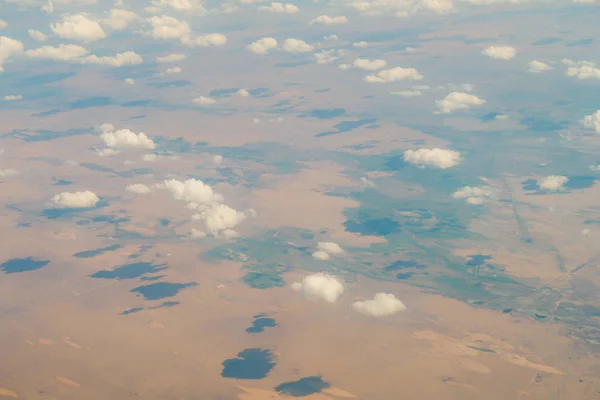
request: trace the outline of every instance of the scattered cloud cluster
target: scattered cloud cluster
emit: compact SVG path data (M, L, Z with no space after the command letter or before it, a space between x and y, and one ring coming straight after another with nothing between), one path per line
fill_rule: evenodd
M566 58L562 60L565 65L567 65L567 76L574 77L584 80L585 79L600 79L600 68L598 68L594 62L590 61L576 61Z
M582 122L583 126L587 128L593 129L596 133L600 133L600 109L590 115L586 116L585 116Z
M344 253L344 251L337 243L331 242L318 242L317 247L318 250L316 252L312 253L312 257L319 260L326 260L330 259L331 255L338 255Z
M346 23L348 22L348 19L344 16L340 16L332 17L325 15L321 15L311 20L310 24L335 25Z
M23 43L17 40L4 36L0 36L0 72L4 72L4 66L5 62L9 60L15 56L21 54L24 50Z
M386 293L377 293L373 298L368 300L355 302L352 306L355 310L363 314L376 317L381 317L391 315L407 309L403 302L396 298L395 295Z
M257 8L262 11L267 11L275 13L290 13L288 14L296 13L300 10L299 9L298 7L294 5L289 3L284 3L274 2L267 6L261 6Z
M54 195L51 200L54 205L59 208L89 208L93 207L98 203L100 199L94 192L87 190L83 191L69 192L64 192Z
M477 205L483 203L491 194L488 188L478 187L464 186L455 192L452 197L456 199L464 199L469 204Z
M538 181L538 184L541 190L550 191L558 191L563 189L565 184L568 182L568 178L565 176L556 175L552 175L543 178Z
M421 167L430 167L442 169L452 168L460 163L461 159L460 153L456 151L437 148L429 149L423 148L416 150L406 150L403 157L404 161L411 164Z
M383 70L379 71L376 75L369 75L364 78L365 81L371 83L379 83L394 82L406 80L422 80L423 76L414 68L406 68L396 67L391 69Z

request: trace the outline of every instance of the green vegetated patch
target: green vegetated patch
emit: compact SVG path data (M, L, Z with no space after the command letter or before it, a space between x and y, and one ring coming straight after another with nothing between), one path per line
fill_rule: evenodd
M249 286L256 289L268 289L277 287L281 287L285 286L285 281L278 273L268 272L255 272L251 271L246 274L242 279L243 282Z

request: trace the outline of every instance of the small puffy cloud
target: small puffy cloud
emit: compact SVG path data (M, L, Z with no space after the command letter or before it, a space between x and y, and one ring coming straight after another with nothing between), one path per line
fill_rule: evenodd
M254 42L247 46L247 50L255 54L265 54L269 51L277 47L278 43L274 38L270 37L264 37Z
M528 71L534 73L539 73L545 71L551 70L554 68L549 65L543 62L536 60L534 60L528 63Z
M24 99L22 95L6 95L5 97L4 95L4 100L7 101L16 101Z
M202 96L198 96L200 97L197 97L192 100L194 104L201 105L211 105L216 103L216 100L212 99L213 98Z
M597 110L597 111L590 115L584 117L582 121L583 126L587 128L593 129L596 133L600 133L600 110Z
M353 47L358 48L362 48L367 47L371 44L369 42L365 41L360 41L352 44Z
M123 129L117 130L110 124L104 124L98 128L102 133L100 136L108 148L116 150L135 149L148 149L152 150L156 147L154 143L145 133L141 132L137 134L128 129Z
M191 47L207 47L220 46L224 45L229 41L225 35L218 33L209 33L211 34L193 36L191 35L185 35L181 37L181 43L186 46Z
M51 30L57 35L62 38L87 42L92 42L106 37L106 34L98 22L90 19L86 14L75 14L73 15L67 15L63 17L62 22L51 25Z
M364 186L366 188L374 188L378 186L372 181L366 177L361 177L360 179L362 186Z
M355 302L352 306L355 310L363 314L376 317L381 317L390 315L406 310L406 306L392 294L382 293L377 293L373 298L368 300Z
M381 59L377 59L373 60L357 58L352 64L354 68L355 68L372 71L373 70L377 70L383 68L387 65L386 61Z
M375 75L369 75L364 78L365 81L371 83L378 83L393 82L405 80L422 80L423 76L414 68L406 68L397 67L389 69L380 71Z
M286 52L293 53L298 53L309 52L314 50L314 46L311 45L301 40L290 38L292 39L286 39L281 48Z
M119 9L111 9L109 12L109 17L99 21L109 26L115 30L122 30L126 28L129 24L139 18L136 13L127 10Z
M206 237L206 233L200 230L193 228L191 228L190 232L190 236L195 239L203 239Z
M95 206L99 202L99 198L93 191L85 190L87 191L68 192L64 192L54 195L51 200L54 205L61 208L90 208Z
M13 169L0 169L0 179L12 177L18 175L18 171L17 171Z
M318 242L317 247L320 251L324 251L330 254L340 254L344 252L344 251L337 243L331 242Z
M598 68L594 62L590 61L576 61L568 59L562 59L563 63L568 66L567 72L567 76L576 77L583 80L586 79L600 79L600 68Z
M317 251L312 253L312 257L318 260L329 260L330 258L330 254L324 251Z
M216 204L198 214L196 214L191 218L194 220L201 220L205 222L207 231L212 233L214 235L219 237L222 232L227 236L232 237L235 227L245 220L247 217L245 213L236 210L224 204Z
M28 33L31 38L37 41L38 41L42 42L47 40L47 35L40 31L32 29L28 29Z
M130 85L131 85L135 84L135 80L131 78L125 78L124 81L126 83Z
M483 53L488 56L492 58L497 59L508 60L514 58L516 55L516 49L512 47L506 46L490 46L485 49Z
M329 64L334 62L338 60L344 54L343 50L330 49L332 50L325 50L314 54L315 60L318 64Z
M87 49L79 45L67 44L61 44L55 47L53 46L44 46L34 49L28 50L24 53L31 58L42 58L51 59L57 61L70 61L77 60L89 53Z
M267 11L277 13L296 13L299 11L298 7L292 4L287 3L285 4L277 2L273 2L268 6L261 6L257 8L262 11Z
M414 97L422 95L422 92L419 90L403 90L405 91L401 91L391 92L392 96L393 95L404 97Z
M4 36L0 36L0 72L4 71L3 64L9 59L14 56L22 53L24 49L22 42L13 39L9 37Z
M460 163L461 159L460 153L456 151L436 148L431 149L423 148L416 150L406 150L404 153L403 158L405 162L422 167L431 167L444 169L453 167Z
M151 153L150 154L146 154L142 156L142 161L148 162L152 162L156 161L159 157L158 155Z
M339 40L338 36L336 34L332 34L330 35L324 36L323 40Z
M214 157L213 155L213 162L215 165L219 165L221 164L223 160L223 156L219 155L215 155Z
M186 55L181 53L172 53L174 54L169 54L164 56L160 56L156 57L156 62L159 63L170 63L175 62L182 61L186 59Z
M126 187L126 191L129 192L139 194L146 194L151 192L153 190L145 184L141 184L137 183L138 184L131 184L127 186Z
M484 104L485 100L481 99L477 96L465 93L459 92L453 92L449 94L443 99L436 101L436 104L439 109L439 113L450 113L457 110L463 110L468 109L472 106Z
M164 16L154 16L147 19L151 26L151 30L150 35L156 39L178 39L191 34L191 29L188 23L177 19L173 17L162 15Z
M344 16L331 17L326 15L322 15L317 17L310 21L310 24L337 25L338 24L348 23L348 19Z
M177 10L200 10L204 12L206 11L203 6L201 0L153 0L153 4L158 7L163 7L167 6Z
M540 189L548 191L558 191L564 188L564 185L568 182L568 178L566 176L552 175L541 179L538 182Z
M236 93L235 91L235 95L241 97L249 97L250 95L250 93L245 89L239 89Z
M143 58L139 55L133 51L126 51L128 52L119 53L114 56L103 56L99 57L95 55L91 55L81 59L81 63L104 65L116 67L120 67L126 65L138 65L143 63Z
M335 303L342 294L344 290L342 283L332 276L324 273L316 273L311 275L304 277L302 281L293 283L291 286L294 291L301 293L308 298L312 300L324 300L331 303Z
M164 73L168 75L171 74L177 74L182 72L182 69L179 67L170 67L172 68L167 68Z
M490 191L486 188L465 186L456 191L452 196L453 198L458 199L465 199L467 203L475 205L484 203L485 198L490 196Z
M4 29L8 27L8 23L5 21L0 19L0 29Z
M194 205L193 210L199 206L208 206L219 203L223 201L223 197L221 194L214 192L212 187L199 180L193 179L188 179L184 181L180 181L175 179L167 180L157 186L157 188L161 188L170 191L174 199L179 201L183 201Z

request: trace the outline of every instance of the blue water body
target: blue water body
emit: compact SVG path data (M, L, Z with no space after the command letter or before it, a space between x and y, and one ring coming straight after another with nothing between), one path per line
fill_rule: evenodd
M126 264L110 270L101 270L91 275L92 278L111 279L134 279L146 274L150 274L158 272L167 268L163 265L157 265L147 262L135 262L137 263Z
M107 252L116 250L122 248L123 246L119 244L116 244L109 246L92 250L83 251L73 254L73 257L78 258L91 258L104 253Z
M296 381L282 383L275 388L276 391L281 394L294 397L302 397L318 393L325 389L329 388L331 385L319 376L309 376Z
M585 38L587 39L581 39L576 41L570 42L565 44L565 47L574 47L585 46L589 46L593 43L593 39L589 38Z
M24 258L14 258L6 261L0 264L0 270L7 274L35 271L47 266L51 262L48 260L36 260L32 257L28 257Z
M377 121L374 119L361 119L363 120L351 121L343 121L333 126L334 130L330 131L322 132L315 135L315 137L322 137L339 134L350 131L357 128L367 125L373 124Z
M265 327L276 327L277 325L275 319L266 317L264 314L260 314L254 318L252 326L246 329L246 333L258 333L263 332Z
M334 108L330 109L315 109L311 110L309 115L314 118L321 119L330 119L338 117L344 115L346 112L346 110L342 108Z
M107 106L113 104L110 98L102 96L93 96L95 97L90 97L74 101L69 106L71 110L79 109L83 109L95 107L102 107Z
M151 284L138 287L131 290L131 292L136 293L142 296L147 300L158 300L166 298L175 296L183 289L190 287L196 286L198 284L194 282L184 283L179 283L159 282Z
M531 44L534 46L540 46L554 44L560 42L562 39L559 37L548 37L536 41Z
M237 354L236 358L228 359L222 363L223 367L221 374L222 377L236 379L261 379L265 378L276 364L273 360L275 359L269 349L252 348L250 349L246 349Z
M187 80L172 80L174 81L156 82L152 82L148 83L148 86L160 89L166 88L177 87L184 87L192 85L192 82Z
M144 310L144 307L134 307L136 308L127 309L120 313L122 315L127 315L138 312Z
M399 230L399 224L395 221L389 218L380 218L376 219L373 219L357 221L351 220L344 222L345 231L367 236L386 236L396 232Z
M72 184L73 182L68 180L62 179L57 179L59 180L55 180L53 184L55 186L68 186Z

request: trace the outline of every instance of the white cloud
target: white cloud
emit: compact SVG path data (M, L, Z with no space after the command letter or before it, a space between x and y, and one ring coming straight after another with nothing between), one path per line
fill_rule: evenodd
M47 35L40 31L32 29L28 29L28 33L31 38L38 41L43 42L43 41L47 40Z
M374 188L378 186L374 183L374 182L369 179L365 177L361 177L360 180L362 185L367 188Z
M549 65L543 62L536 60L534 60L528 63L528 71L534 73L539 73L545 71L551 70L554 68Z
M186 59L186 55L185 54L177 53L172 53L174 54L169 54L164 56L160 56L156 57L156 62L159 63L170 63L175 62L182 61Z
M150 154L146 154L142 156L142 161L148 162L152 162L156 161L159 157L158 155L151 153Z
M270 6L260 6L258 9L262 11L267 11L277 13L296 13L299 11L298 7L292 4L287 3L285 4L277 2L273 2Z
M247 46L247 50L255 54L265 54L269 51L277 47L278 43L274 38L270 37L264 37L254 42Z
M114 126L110 124L104 124L97 128L103 133L100 136L108 148L117 150L134 149L153 149L156 147L154 143L145 133L141 132L137 134L128 129L115 130Z
M582 80L591 78L594 79L600 79L600 68L598 68L594 62L590 61L576 61L568 59L562 59L563 63L568 66L567 72L567 76L572 76Z
M250 93L245 89L239 89L236 93L235 91L235 95L241 97L249 97L250 95Z
M453 198L460 199L465 199L467 203L472 204L481 204L484 202L485 198L490 196L490 191L486 188L465 186L456 191L452 196Z
M563 189L564 185L568 182L568 178L566 176L552 175L544 178L538 181L538 186L539 184L540 189L548 191L557 191Z
M414 68L406 68L397 67L389 69L380 71L375 75L369 75L364 78L365 81L371 83L376 83L393 82L405 80L422 80L423 76Z
M497 59L508 60L514 58L516 55L516 49L512 47L506 46L491 46L486 48L483 53L488 56L492 58Z
M582 119L582 124L587 128L593 129L596 133L600 133L600 110L597 110L597 111L590 115L584 117L583 121Z
M205 47L220 46L224 45L229 41L225 35L218 33L212 33L210 34L193 36L189 35L185 35L181 37L181 43L189 47Z
M126 83L130 85L131 85L135 84L135 80L131 78L125 78L124 81Z
M133 193L140 194L146 194L151 192L153 190L145 184L141 184L137 183L138 184L131 184L127 186L126 187L126 191Z
M215 165L219 165L221 164L223 160L223 156L219 155L215 155L214 157L213 155L213 162Z
M139 55L133 51L128 51L123 53L119 53L114 56L103 56L99 57L95 55L91 55L86 57L81 60L82 63L96 64L101 65L106 65L116 67L127 65L138 65L143 62L143 58Z
M436 104L439 109L439 112L444 113L450 113L457 110L462 110L470 108L471 106L484 104L486 101L474 95L458 92L453 92L449 94L443 99L436 101Z
M290 38L292 39L286 39L283 45L282 44L282 49L286 52L292 53L296 53L309 52L314 50L314 46L311 45L301 40Z
M405 18L413 15L420 10L430 10L439 13L446 13L453 10L453 5L452 0L376 0L372 1L360 0L352 0L349 5L356 10L365 15L393 15L399 18Z
M323 40L339 40L338 36L336 34L332 34L330 35L324 36Z
M419 90L404 90L406 91L401 91L391 92L392 95L395 95L405 97L414 97L422 95L422 92Z
M207 12L202 5L201 0L153 0L153 3L155 6L162 7L168 6L174 9L179 10L199 10L203 12Z
M119 9L111 9L109 12L110 15L109 18L101 19L100 21L115 30L122 30L126 28L129 24L139 18L136 13L127 10Z
M28 56L35 58L43 58L52 59L58 61L71 61L79 59L89 53L87 49L79 45L67 44L61 44L56 47L50 46L43 46L36 49L28 50L24 53Z
M197 97L192 100L193 102L194 103L198 105L211 105L216 103L216 100L212 99L213 98L202 96L198 96L200 97Z
M6 95L5 97L4 95L4 100L7 101L16 101L24 99L22 95Z
M362 48L367 47L371 44L369 42L365 41L360 41L352 44L353 47L358 48Z
M0 169L0 180L1 178L5 178L12 177L18 175L18 171L17 171L13 169Z
M312 257L318 260L329 260L330 258L330 254L324 251L317 251L312 253Z
M177 74L182 72L182 69L179 67L170 67L172 68L168 68L165 70L165 74Z
M377 59L373 60L357 58L352 64L354 68L358 68L360 69L372 71L373 70L377 70L383 68L387 65L386 61L381 59Z
M326 252L330 254L340 254L344 252L344 251L337 243L331 242L318 242L317 247L320 251L322 251Z
M198 214L196 214L191 218L194 220L201 220L205 222L207 231L212 233L213 235L218 236L223 232L224 232L226 236L232 237L234 233L234 228L246 219L247 217L245 213L238 211L224 204L216 204Z
M191 34L191 29L188 23L177 19L173 17L162 15L164 16L154 16L147 19L147 20L151 25L151 36L156 39L178 39Z
M453 167L460 163L461 159L460 153L456 151L436 148L430 149L423 148L416 150L406 150L403 157L404 161L420 167L431 167L444 169Z
M344 16L331 17L326 15L321 15L311 20L310 24L336 25L339 24L347 23L348 19Z
M99 198L93 191L85 190L87 191L68 192L64 192L54 195L51 200L55 206L63 208L88 208L93 207L99 202Z
M318 64L329 64L334 62L338 60L344 54L343 50L330 49L332 50L325 50L314 54L315 60Z
M312 300L324 300L331 303L336 302L343 292L345 287L333 276L323 273L316 273L311 275L304 277L302 281L293 283L291 286L294 291L302 293L303 295Z
M24 49L22 42L13 39L5 36L0 36L0 72L4 72L4 63L9 59L14 56L22 53Z
M157 187L169 190L175 200L182 201L194 204L196 209L199 206L208 206L219 203L223 201L223 197L221 194L214 192L212 187L199 180L193 179L188 179L184 181L180 181L175 179L167 180L157 186Z
M355 302L352 306L355 310L363 314L376 317L381 317L391 315L406 309L406 306L392 294L382 293L377 293L373 298L368 300Z
M8 23L5 21L0 19L0 29L4 29L8 27Z
M61 22L51 26L52 31L57 35L62 38L87 42L92 42L106 37L106 34L98 22L90 19L86 14L65 15Z

